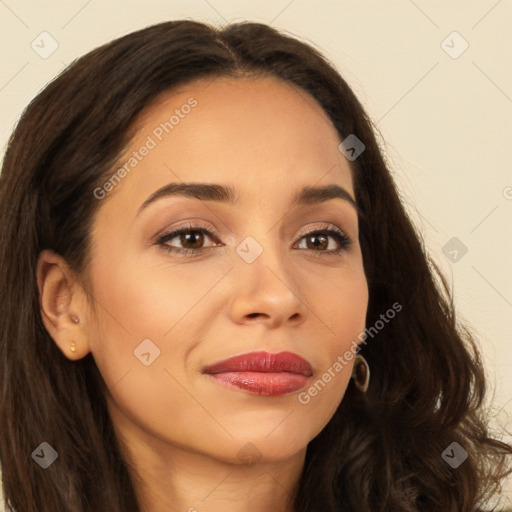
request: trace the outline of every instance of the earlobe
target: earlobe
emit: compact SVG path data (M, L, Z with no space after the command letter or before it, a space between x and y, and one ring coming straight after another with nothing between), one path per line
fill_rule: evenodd
M75 304L80 304L77 288L74 284L71 272L64 259L52 250L46 249L40 253L37 265L37 281L39 293L39 301L42 320L49 334L67 358L75 360L82 358L90 351L84 330L84 324L79 321L80 311L77 315Z

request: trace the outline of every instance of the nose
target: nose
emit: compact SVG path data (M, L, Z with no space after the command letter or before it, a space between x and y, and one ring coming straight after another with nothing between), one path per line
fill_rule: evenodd
M271 328L275 328L286 323L296 326L304 321L308 313L308 307L302 294L292 267L287 260L286 250L276 242L275 246L266 245L262 247L263 250L255 260L250 263L244 257L237 254L234 272L232 272L233 286L233 295L230 307L230 314L233 321L239 324L247 324L262 323Z

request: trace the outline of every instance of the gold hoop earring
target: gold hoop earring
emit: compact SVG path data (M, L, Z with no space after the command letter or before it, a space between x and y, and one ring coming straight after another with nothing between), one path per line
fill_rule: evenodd
M75 351L76 353L76 343L72 342L70 346L70 351L74 353Z
M351 377L354 381L355 387L365 394L369 386L370 374L370 369L368 364L365 358L361 355L357 354L355 358L355 362L353 368Z

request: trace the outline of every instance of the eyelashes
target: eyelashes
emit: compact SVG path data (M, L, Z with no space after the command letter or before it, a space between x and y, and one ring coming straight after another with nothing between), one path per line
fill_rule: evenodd
M187 234L200 234L205 235L213 239L216 236L210 230L201 226L186 225L178 228L173 229L165 233L157 240L156 244L160 246L165 251L184 255L197 254L214 247L206 248L194 248L190 249L171 246L167 244L167 242L179 236L181 237ZM182 237L181 241L183 241Z
M167 242L179 237L181 244L203 242L205 236L215 241L216 237L214 233L204 226L188 224L168 231L161 235L154 243L166 252L177 254L184 256L197 256L222 244L220 243L210 247L199 247L187 248L172 246ZM325 238L328 244L329 237L334 239L338 245L337 249L328 251L311 249L307 248L303 249L314 254L316 256L338 256L349 248L353 241L349 236L340 229L327 224L325 226L311 230L301 235L298 241L306 240L306 243L314 239ZM318 244L314 246L318 247Z

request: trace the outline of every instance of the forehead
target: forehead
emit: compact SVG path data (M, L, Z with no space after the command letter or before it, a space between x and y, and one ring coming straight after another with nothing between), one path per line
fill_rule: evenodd
M167 182L195 181L241 185L248 193L263 193L261 186L265 183L267 195L271 195L268 189L276 192L286 188L296 188L300 185L313 185L324 178L352 190L351 170L348 163L338 149L340 138L330 119L315 99L297 86L273 77L233 79L229 78L202 79L162 94L145 110L136 122L136 133L113 172L124 166L126 171L122 181L109 194L116 195L123 190L132 197L146 196Z

